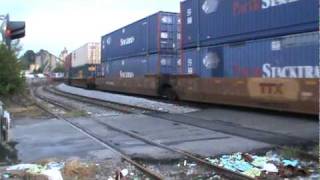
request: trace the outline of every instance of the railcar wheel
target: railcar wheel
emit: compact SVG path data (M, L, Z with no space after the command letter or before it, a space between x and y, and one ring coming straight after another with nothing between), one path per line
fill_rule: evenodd
M163 97L169 100L174 100L172 101L178 100L178 96L176 92L171 88L165 88L163 92L162 97Z

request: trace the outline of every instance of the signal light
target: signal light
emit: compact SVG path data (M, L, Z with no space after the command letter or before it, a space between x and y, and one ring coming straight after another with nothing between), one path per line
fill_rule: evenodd
M10 38L11 34L11 33L10 29L6 29L5 32L5 37Z
M17 39L21 38L25 36L25 22L21 21L10 21L8 22L7 23L5 33L6 38L7 38L11 40Z

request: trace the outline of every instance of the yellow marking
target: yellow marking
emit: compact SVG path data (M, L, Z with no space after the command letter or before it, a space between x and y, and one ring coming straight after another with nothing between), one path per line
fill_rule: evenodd
M297 100L299 99L300 91L299 81L292 79L272 79L256 78L252 78L248 80L248 92L250 97L258 99L264 99L270 101L278 101L293 100Z

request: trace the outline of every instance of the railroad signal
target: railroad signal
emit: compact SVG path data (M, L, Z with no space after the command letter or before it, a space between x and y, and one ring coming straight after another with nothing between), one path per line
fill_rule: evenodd
M8 23L7 21L5 32L5 38L11 40L22 38L25 36L25 22L21 21L9 21Z
M11 41L16 39L23 38L25 35L25 22L23 21L10 21L9 15L8 14L6 15L0 15L0 20L4 21L3 22L1 26L0 32L2 35L2 40L9 48L10 50L11 46Z

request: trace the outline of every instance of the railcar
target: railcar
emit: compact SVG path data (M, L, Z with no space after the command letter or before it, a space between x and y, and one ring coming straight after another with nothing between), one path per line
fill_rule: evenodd
M199 102L250 107L309 114L319 114L319 80L320 76L319 57L319 29L318 8L320 3L316 0L269 1L259 0L232 0L228 1L216 0L187 0L181 2L181 10L180 14L165 12L159 12L103 36L101 40L101 63L90 63L80 67L69 65L66 74L67 83L78 86L87 87L117 92L153 96L160 96L171 99ZM69 55L71 59L76 57Z

